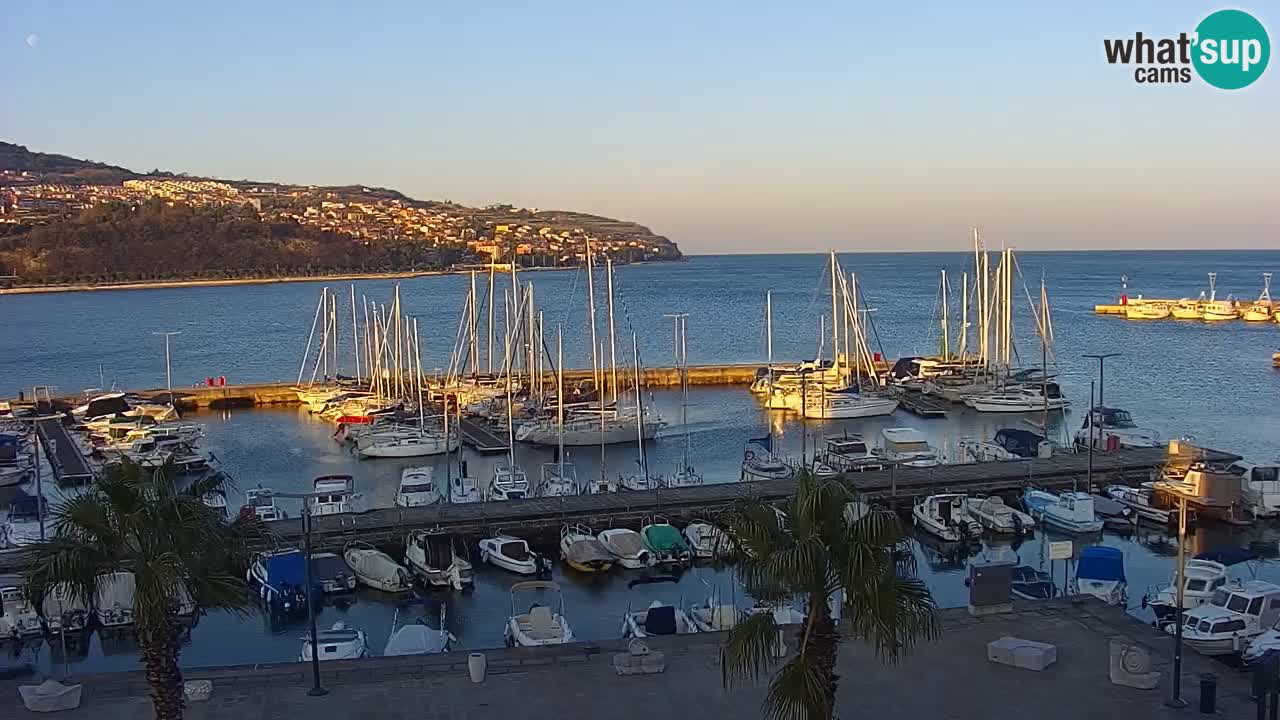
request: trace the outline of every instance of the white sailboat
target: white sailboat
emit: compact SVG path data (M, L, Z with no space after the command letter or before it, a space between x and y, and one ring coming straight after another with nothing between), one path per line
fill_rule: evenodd
M682 397L681 416L684 443L681 464L673 474L663 483L669 487L686 487L703 485L703 476L692 467L689 459L691 447L688 416L689 392L687 354L687 339L686 332L687 314L678 314L673 317L675 321L677 342L674 346L676 365L680 372Z
M635 429L638 445L637 472L620 478L620 485L624 488L630 490L650 490L660 488L660 483L649 475L645 455L645 449L643 433L643 425L639 422L639 418L643 417L644 409L640 379L637 336L633 333L633 348L635 395L637 411L637 421Z
M557 371L556 376L558 436L561 442L557 447L556 462L543 464L541 481L537 494L542 497L562 497L578 494L578 482L575 466L565 463L564 436L564 416L565 412L564 397L563 356L562 329L557 326Z

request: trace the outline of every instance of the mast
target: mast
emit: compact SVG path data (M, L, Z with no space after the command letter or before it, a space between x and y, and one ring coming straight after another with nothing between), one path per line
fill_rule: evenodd
M488 295L488 326L487 349L487 374L492 376L493 372L493 357L495 333L494 332L495 317L494 296L494 264L491 257L489 272Z
M1040 292L1041 309L1040 330L1042 342L1042 386L1043 408L1043 428L1047 437L1048 431L1047 425L1048 421L1047 372L1047 347L1048 339L1047 335L1048 325L1047 294L1043 277L1042 276Z
M536 320L534 306L534 287L531 280L527 285L528 294L526 311L528 318L528 333L526 339L526 344L528 349L527 358L527 371L529 378L529 388L532 396L535 387L534 380L534 372L536 361L535 353L536 329ZM541 397L541 377L537 384L537 395Z
M316 328L319 322L323 300L323 295L320 303L318 303L306 346L301 366L298 375L297 384L301 385L306 365L310 359L310 351L314 337Z
M559 465L559 477L564 479L564 407L563 384L563 359L562 336L562 326L557 325L557 380L556 384L557 394L558 455Z
M371 328L369 316L369 306L367 297L362 294L361 300L364 317L365 335L364 340L365 362L365 366L370 375L369 381L370 390L376 381L373 370L373 346L371 336Z
M352 314L353 342L353 356L355 368L355 378L358 383L361 377L360 356L360 347L357 317L355 299L355 293L354 282L350 286L351 314Z
M417 318L412 318L412 324L414 357L416 369L415 376L416 383L419 423L418 427L420 432L425 430L425 406L422 388L422 372L421 363L420 340L418 333L418 327ZM446 451L448 446L448 439L446 435Z
M402 335L402 328L399 286L398 283L395 287L393 304L394 322L394 338L395 348L394 353L395 391L397 399L403 398L404 394L403 380Z
M332 359L333 363L334 379L337 380L339 375L339 328L337 320L337 306L336 293L330 291L330 323L332 327Z
M638 352L638 343L636 335L633 331L633 354L635 389L637 412L637 434L640 466L645 480L644 486L648 489L649 477L644 449L644 417L640 379Z
M473 379L478 378L478 335L477 316L478 310L477 301L476 273L473 269L470 273L470 292L469 337L471 345L471 362Z
M857 335L857 339L855 375L855 383L859 394L861 390L861 373L863 354L862 349L863 337L863 332L861 322L862 318L858 309L858 293L856 283L856 273L850 273L850 290L852 297L854 331Z
M949 321L948 290L946 270L944 268L941 272L941 350L942 358L944 362L950 359L949 338Z
M833 368L838 378L840 367L839 320L837 316L837 286L839 270L834 250L830 251L831 271L832 349Z
M766 409L772 408L774 389L772 332L772 313L771 290L766 290L766 326L767 348L767 370L768 398L766 402ZM772 448L773 432L773 425L772 418L766 411L766 421L770 446Z
M611 380L612 396L615 403L618 399L618 383L616 357L615 325L614 316L613 272L611 255L606 255L607 279L607 286L608 296L607 301L609 328L609 353L611 369Z
M682 388L682 424L684 428L684 454L682 471L689 472L690 436L687 416L688 398L687 334L687 315L681 315L679 319L680 337L680 368Z
M604 402L604 394L601 387L601 381L599 365L599 356L597 346L598 342L596 328L596 316L594 296L593 274L593 261L589 239L585 239L586 263L588 287L588 300L592 354L593 388L600 398L602 409Z

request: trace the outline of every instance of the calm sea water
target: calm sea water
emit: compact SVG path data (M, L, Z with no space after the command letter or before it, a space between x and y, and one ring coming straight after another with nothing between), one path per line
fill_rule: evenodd
M1271 369L1270 354L1280 342L1280 326L1129 321L1093 314L1093 304L1114 301L1127 274L1130 295L1193 297L1207 284L1205 272L1217 271L1219 294L1257 295L1262 272L1280 268L1280 252L1022 253L1018 261L1032 296L1043 275L1049 291L1063 384L1079 408L1085 405L1097 365L1085 353L1122 352L1107 364L1106 399L1166 436L1191 435L1204 444L1263 459L1280 455L1280 373ZM127 388L164 386L164 347L158 331L181 330L171 346L175 387L220 374L234 382L296 379L321 283L0 297L0 390L6 395L34 385L51 385L66 393L104 384ZM782 360L814 356L819 348L819 314L831 311L822 255L696 257L682 263L622 267L617 272L619 354L628 357L633 331L646 365L671 364L671 313L687 313L691 364L764 360L764 292L774 291L774 355ZM654 402L671 425L648 450L651 472L669 472L681 458L687 428L692 462L711 481L736 480L743 443L772 423L784 446L797 455L826 436L855 431L874 436L882 426L919 426L947 453L962 436L989 438L999 427L1018 426L1021 419L956 412L946 420L923 420L901 412L892 419L809 423L807 436L798 424L766 415L743 388L692 388L686 428L679 425L680 394L655 391ZM329 438L333 428L292 409L197 414L209 429L205 446L216 453L242 488L261 484L280 489L305 489L319 473L351 472L373 506L391 504L401 468L420 461L358 461ZM938 344L938 270L947 268L955 286L972 257L961 253L841 255L846 272L855 272L874 317L879 343L887 357L935 352ZM281 661L296 658L302 627L273 628L259 617L247 621L216 613L200 620L182 657L185 665ZM515 576L484 567L472 593L431 595L426 613L434 619L445 602L449 626L464 647L498 647L510 604L506 593ZM445 367L469 282L463 275L401 281L402 305L420 320L426 368ZM582 272L530 272L547 331L564 324L567 366L590 366L585 303L586 279ZM570 621L582 639L617 637L630 598L620 577L590 578L562 574ZM1163 532L1143 530L1136 537L1104 536L1103 541L1126 551L1132 600L1136 604L1146 586L1168 580L1172 547ZM341 618L369 632L371 652L379 653L398 610L389 599L362 590L351 602L323 609L322 626ZM962 578L969 558L925 542L916 548L920 567L942 606L962 605L967 597ZM71 651L74 672L137 668L131 640L93 636ZM688 604L704 600L713 585L727 598L738 592L731 573L704 568L686 573L663 597ZM635 446L572 452L580 477L631 470L638 458ZM1237 533L1206 526L1195 535L1193 550L1229 543L1274 551L1276 535L1268 526ZM1025 301L1014 312L1024 331L1019 350L1027 365L1039 364L1040 350ZM9 664L60 662L60 648L9 645ZM1047 568L1041 536L1021 544L974 551L1016 553L1023 562ZM359 282L356 295L389 302L393 282ZM518 459L532 474L551 454L522 447ZM468 456L474 475L486 478L492 460ZM1258 576L1280 582L1280 567L1262 563ZM414 618L425 611L416 605L399 612ZM351 352L348 318L342 352ZM1068 415L1064 422L1072 432L1079 421ZM333 286L345 299L348 285Z

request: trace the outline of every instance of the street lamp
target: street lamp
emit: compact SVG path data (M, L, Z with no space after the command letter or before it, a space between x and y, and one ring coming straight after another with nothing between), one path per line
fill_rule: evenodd
M268 491L263 494L269 497L278 497L303 500L302 518L304 538L305 581L307 585L307 604L312 654L313 688L308 691L309 696L323 696L327 694L327 690L323 688L320 681L318 636L316 623L314 582L312 574L310 509L307 504L307 500L322 496L331 497L336 494L343 495L351 495L351 490L341 493L290 493L274 491Z
M1089 410L1089 441L1092 446L1096 442L1095 438L1100 439L1100 431L1094 415L1095 411L1105 406L1104 400L1105 382L1105 359L1120 356L1120 351L1100 354L1084 354L1083 357L1097 359L1099 371L1097 405L1093 404L1092 395Z
M165 340L166 381L170 405L174 402L172 387L170 355L170 337L182 334L182 331L166 331L162 332L153 332L152 335L163 335Z

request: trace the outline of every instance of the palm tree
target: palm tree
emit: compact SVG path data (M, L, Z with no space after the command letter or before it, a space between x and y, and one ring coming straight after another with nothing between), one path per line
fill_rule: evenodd
M248 546L263 535L263 527L256 518L227 521L219 511L206 504L202 498L229 490L229 479L222 472L193 482L186 490L177 490L171 466L149 471L127 461L109 468L82 494L57 504L50 514L52 533L48 540L29 546L28 592L35 607L42 608L44 598L59 587L89 608L102 576L116 572L133 572L136 585L133 606L137 637L157 720L180 720L184 709L183 681L179 665L180 635L176 615L177 599L190 596L199 611L214 608L244 613L252 605L242 570L247 566Z
M799 601L808 611L798 630L796 652L772 677L764 704L765 716L771 719L828 720L834 716L837 682L835 668L839 644L846 635L872 643L883 661L894 662L918 640L934 639L940 632L934 600L924 583L915 576L915 565L903 525L892 511L881 508L855 512L854 497L839 481L818 479L805 472L799 479L795 495L778 508L757 499L744 499L719 519L730 560L737 563L742 581L751 595L770 607ZM758 680L773 668L783 653L780 628L771 612L754 613L731 630L720 653L725 688L745 679ZM832 606L841 603L844 616L838 628L832 616Z

